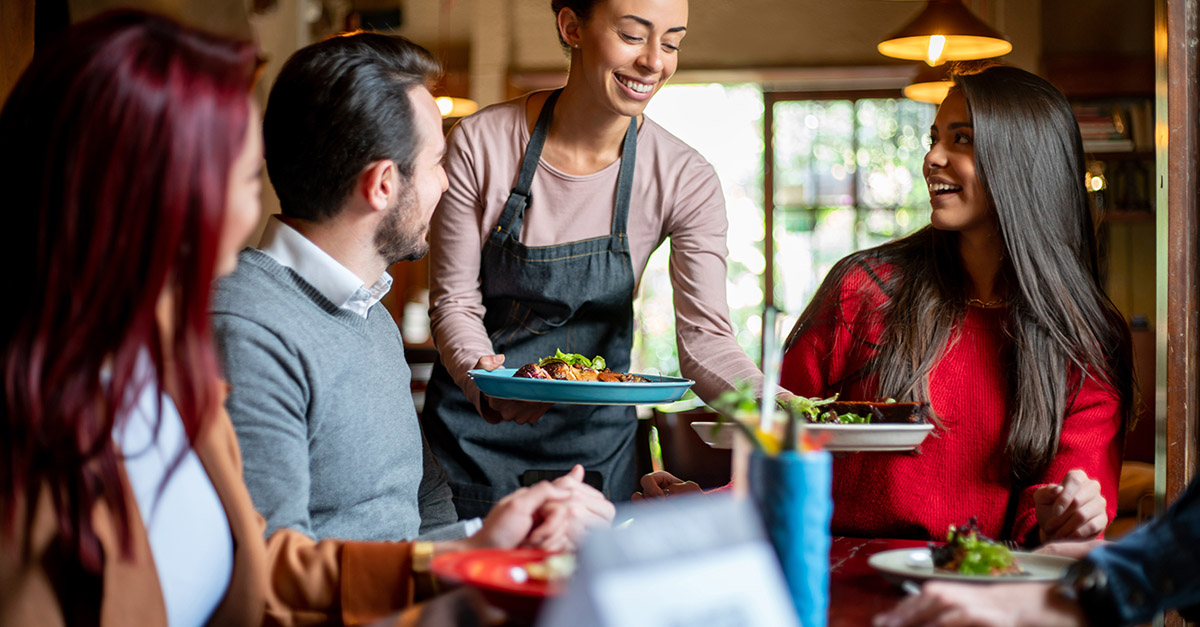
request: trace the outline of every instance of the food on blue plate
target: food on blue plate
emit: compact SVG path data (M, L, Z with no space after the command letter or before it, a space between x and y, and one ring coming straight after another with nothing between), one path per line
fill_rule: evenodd
M650 382L645 378L637 375L613 372L607 369L605 360L599 356L589 359L582 355L564 353L559 349L554 356L544 358L535 363L526 364L517 370L513 377L551 380L615 382L629 383L634 382Z
M973 516L965 526L950 526L946 544L937 547L931 543L930 550L935 569L962 574L991 576L1000 575L1017 575L1023 573L1011 551L1007 547L984 536L978 528L977 519Z

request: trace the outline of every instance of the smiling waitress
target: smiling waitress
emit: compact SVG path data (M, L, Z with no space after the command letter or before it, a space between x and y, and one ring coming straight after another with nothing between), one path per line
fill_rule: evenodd
M423 421L426 437L449 475L460 517L477 516L521 484L522 476L564 471L581 462L610 499L627 499L636 488L634 436L637 424L632 407L551 405L494 399L481 394L466 374L472 368L518 367L557 351L604 356L613 371L628 371L632 344L634 295L650 254L668 237L671 243L670 266L681 369L701 398L711 399L744 378L761 382L761 373L735 342L725 297L727 212L714 168L693 149L642 114L647 104L674 72L688 17L688 0L552 0L559 38L570 54L569 80L562 89L529 94L485 109L461 121L450 135L445 165L450 185L434 217L431 233L431 322L439 357L428 386Z

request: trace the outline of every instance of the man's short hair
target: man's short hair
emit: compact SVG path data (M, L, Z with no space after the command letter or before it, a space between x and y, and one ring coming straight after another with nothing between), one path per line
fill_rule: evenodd
M334 37L302 48L287 60L272 88L264 117L264 147L268 175L279 197L283 216L318 222L336 216L362 170L372 162L389 159L395 162L403 179L411 178L419 142L414 125L409 90L418 86L431 89L441 73L441 66L427 50L401 37L362 32Z

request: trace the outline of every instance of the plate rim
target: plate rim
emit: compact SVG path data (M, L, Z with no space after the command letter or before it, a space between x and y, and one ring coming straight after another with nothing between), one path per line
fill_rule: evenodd
M923 433L927 436L933 429L934 425L930 423L913 424L909 423L881 423L877 424L814 424L807 427L816 432L832 432L851 433L856 430L871 429L876 429L880 432L897 432L903 434L912 434ZM895 445L885 444L869 446L855 445L831 445L827 442L824 449L835 452L885 452L908 451L913 450L923 442L924 438L915 445ZM719 441L710 442L699 432L714 425L729 424L711 421L695 421L690 423L693 430L702 441L711 448L722 450L732 447L722 445Z
M656 377L667 380L640 382L613 382L591 381L570 381L551 379L518 378L508 374L496 374L500 372L510 372L514 373L519 369L511 368L503 368L492 371L481 369L472 369L467 372L468 376L473 379L480 377L497 380L515 380L522 383L529 382L536 384L555 385L572 385L615 387L624 386L635 386L642 389L649 388L654 389L666 387L674 387L686 384L690 387L696 383L693 379L657 374L631 373L645 378Z
M1057 581L1060 576L987 575L971 575L939 571L921 572L914 572L886 567L881 567L877 562L887 556L922 551L929 552L929 547L907 547L877 552L868 557L868 565L882 577L918 581L935 580L987 584L1000 583L1029 583ZM1011 551L1019 559L1035 558L1040 561L1060 562L1059 566L1066 568L1079 560L1059 555L1042 554L1024 551Z
M474 579L459 572L446 572L453 567L460 568L465 564L493 557L499 557L529 562L544 559L555 552L532 548L516 549L505 549L487 548L460 551L435 557L432 564L432 570L436 576L448 582L475 587L489 591L529 598L544 599L559 593L562 585L538 580L531 580L534 587L512 588L485 580ZM514 581L514 585L531 585L527 583L521 584ZM518 554L527 554L528 557L517 557ZM518 567L517 563L510 567Z

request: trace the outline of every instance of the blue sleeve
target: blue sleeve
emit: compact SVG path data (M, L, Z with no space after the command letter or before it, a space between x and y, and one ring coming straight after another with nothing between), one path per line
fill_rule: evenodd
M1187 490L1170 508L1164 516L1138 529L1119 541L1091 552L1086 559L1094 563L1097 569L1105 574L1112 603L1120 616L1114 617L1119 624L1136 624L1148 622L1160 611L1192 607L1200 604L1200 481L1193 481Z

